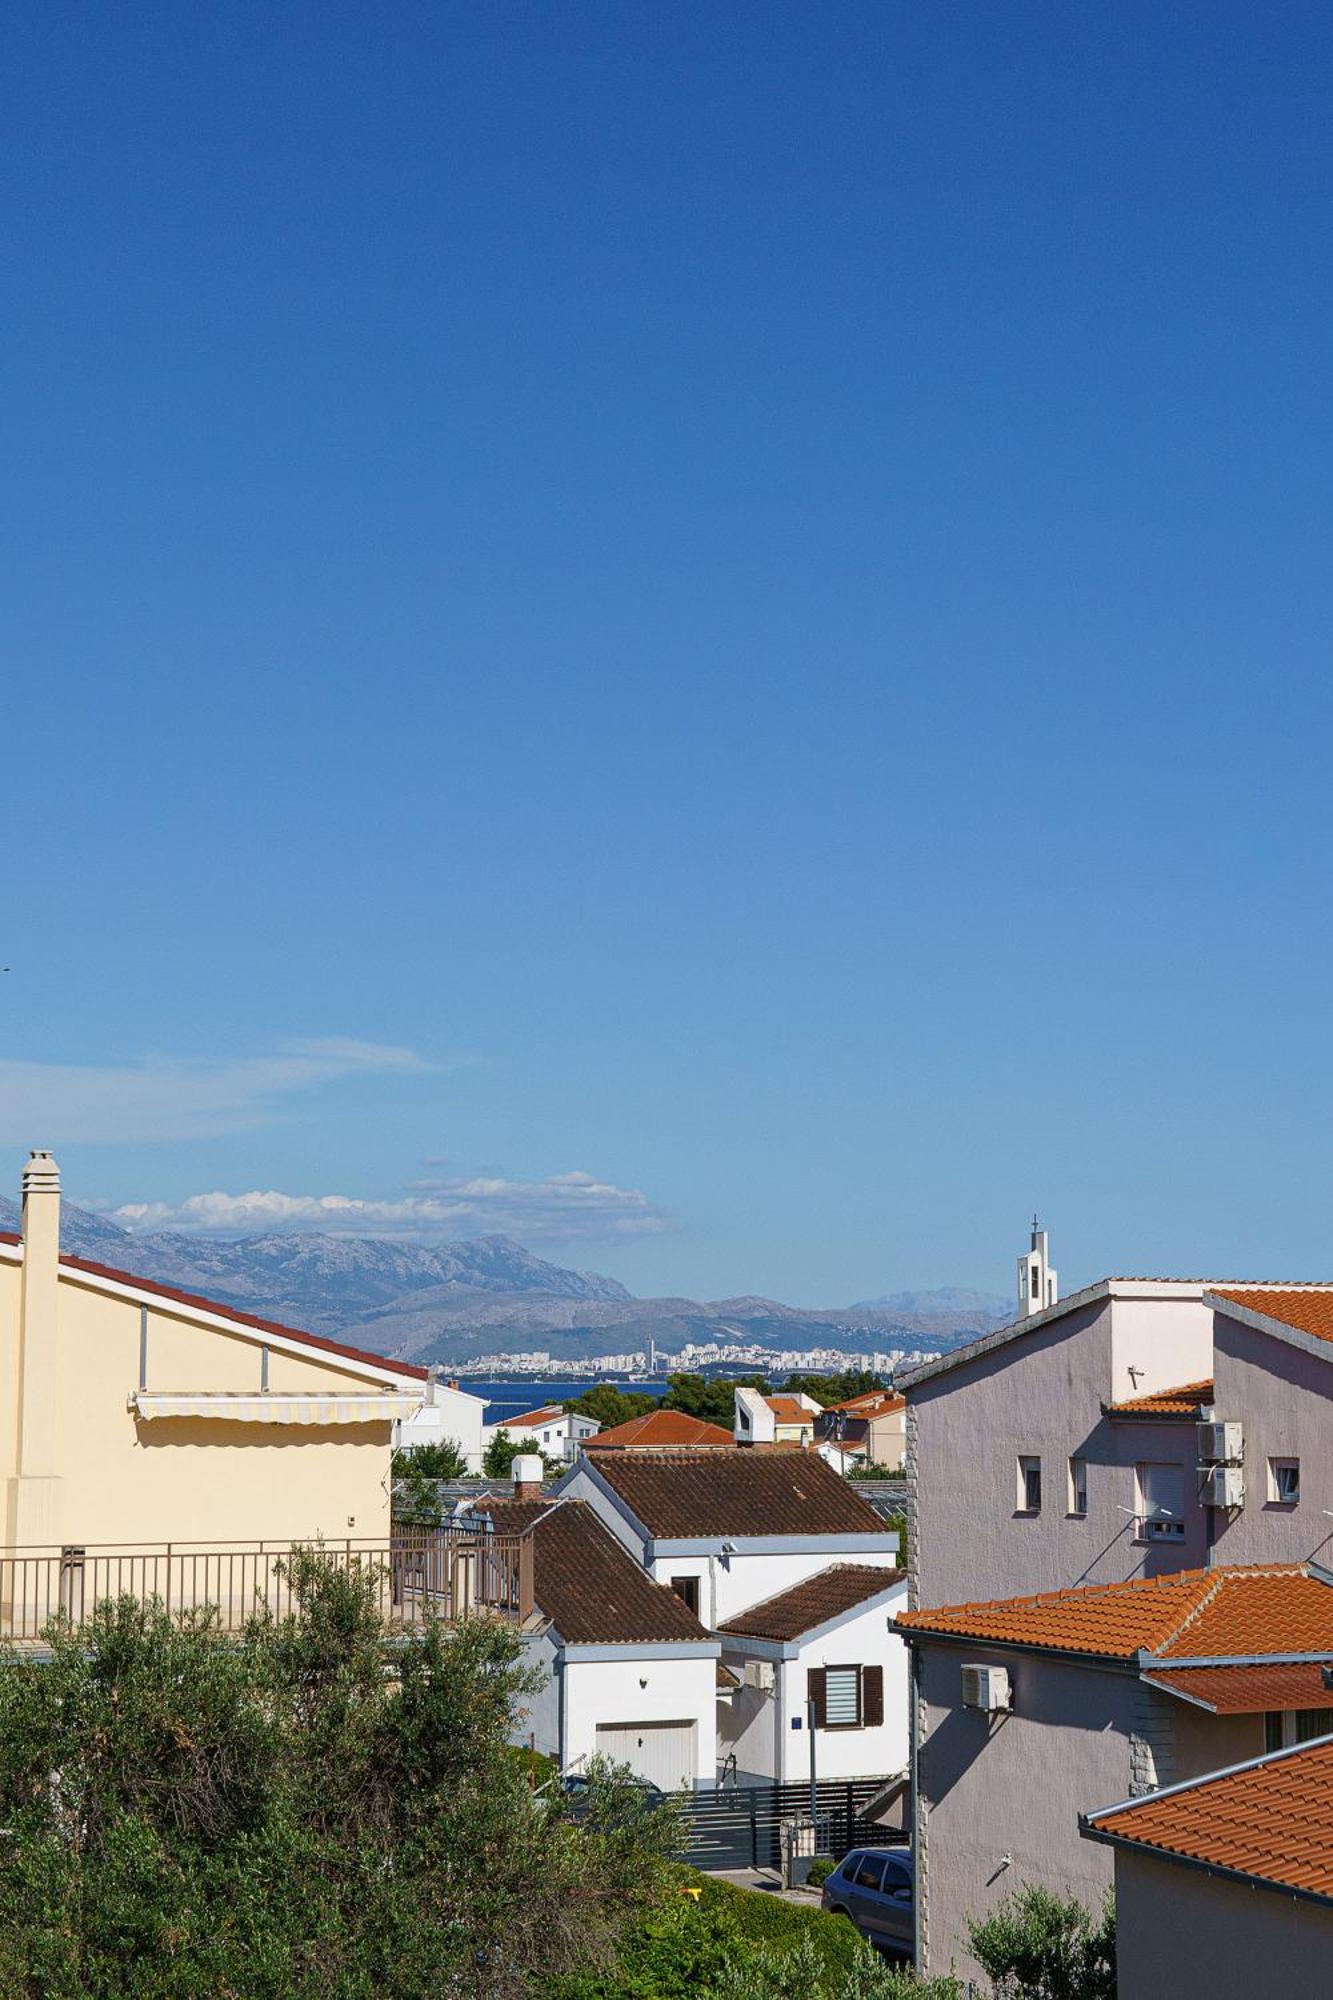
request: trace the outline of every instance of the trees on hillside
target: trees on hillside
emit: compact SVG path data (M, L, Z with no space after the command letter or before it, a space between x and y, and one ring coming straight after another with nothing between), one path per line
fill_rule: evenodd
M660 1404L663 1408L677 1410L732 1431L734 1419L734 1390L736 1386L750 1386L766 1396L770 1391L767 1379L758 1374L726 1379L716 1379L693 1373L672 1373L668 1378L668 1389Z
M652 1412L659 1407L659 1397L643 1392L623 1391L608 1383L600 1383L576 1397L563 1402L563 1410L588 1417L606 1430Z

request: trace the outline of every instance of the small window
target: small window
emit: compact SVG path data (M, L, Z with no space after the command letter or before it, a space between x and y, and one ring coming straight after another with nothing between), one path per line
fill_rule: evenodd
M1298 1503L1300 1496L1300 1460L1293 1458L1270 1458L1268 1462L1269 1470L1269 1502L1290 1506Z
M890 1857L885 1862L883 1885L883 1893L898 1901L911 1904L912 1898L912 1877L902 1862Z
M1151 1541L1179 1541L1185 1536L1184 1494L1185 1490L1184 1468L1178 1464L1144 1463L1135 1467L1138 1492L1136 1511L1140 1539Z
M1085 1516L1087 1512L1087 1466L1084 1457L1070 1456L1068 1463L1069 1495L1068 1500L1068 1512L1074 1516Z
M1270 1711L1265 1716L1265 1749L1269 1752L1296 1746L1333 1732L1333 1709L1297 1711Z
M1040 1301L1040 1275L1039 1268L1035 1263L1030 1266L1030 1295L1033 1300Z
M1040 1512L1042 1499L1041 1482L1041 1460L1039 1456L1019 1456L1018 1463L1018 1511L1036 1514Z
M854 1880L857 1887L879 1890L883 1879L885 1864L883 1858L870 1854L864 1854L861 1859Z
M861 1672L858 1666L828 1667L825 1680L825 1726L829 1728L859 1728L861 1721Z
M673 1593L677 1595L690 1611L697 1617L699 1609L699 1578L695 1576L671 1577L670 1586Z

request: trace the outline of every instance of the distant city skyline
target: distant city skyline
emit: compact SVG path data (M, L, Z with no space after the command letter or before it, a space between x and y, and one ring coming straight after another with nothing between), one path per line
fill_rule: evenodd
M0 23L13 180L5 221L6 510L0 588L8 877L0 959L0 1189L13 1196L26 1147L53 1147L70 1194L147 1227L365 1227L438 1236L496 1231L649 1295L764 1295L810 1307L950 1283L1006 1296L1036 1206L1068 1290L1110 1272L1329 1277L1328 744L1333 734L1329 325L1332 32L1317 9L883 5L467 9L86 8L21 0Z

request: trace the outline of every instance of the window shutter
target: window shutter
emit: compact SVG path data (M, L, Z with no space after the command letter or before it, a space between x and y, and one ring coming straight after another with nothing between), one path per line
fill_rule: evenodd
M864 1666L862 1670L862 1725L867 1728L881 1726L883 1722L883 1667L877 1664Z
M807 1697L814 1705L814 1722L816 1728L825 1728L827 1724L826 1689L826 1670L822 1668L810 1668L807 1677Z

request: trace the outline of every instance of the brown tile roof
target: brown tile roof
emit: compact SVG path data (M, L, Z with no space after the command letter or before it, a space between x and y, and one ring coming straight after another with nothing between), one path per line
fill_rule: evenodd
M1333 1287L1213 1287L1214 1295L1250 1311L1278 1321L1296 1330L1333 1342Z
M595 1470L653 1536L678 1539L802 1535L885 1533L884 1523L867 1502L814 1452L796 1450L765 1452L744 1448L728 1452L708 1448L694 1452L604 1452L593 1455Z
M1082 1587L998 1601L934 1608L903 1614L895 1623L904 1630L1129 1660L1144 1650L1164 1661L1300 1654L1333 1657L1333 1588L1297 1565L1281 1566L1237 1566L1179 1572L1151 1579Z
M715 1675L716 1685L719 1691L731 1691L741 1686L741 1679L719 1659L716 1663L716 1671Z
M1214 1398L1214 1382L1210 1379L1156 1392L1109 1405L1108 1413L1114 1416L1162 1416L1187 1418L1193 1416L1199 1406L1211 1404Z
M1083 1824L1090 1836L1125 1842L1309 1896L1333 1901L1333 1741L1323 1740L1260 1759L1128 1805L1089 1815Z
M719 1426L674 1410L655 1410L599 1433L583 1441L583 1450L621 1449L633 1446L642 1449L718 1447L736 1448L733 1435Z
M869 1392L830 1406L834 1410L858 1415L877 1416L890 1413L906 1406L906 1397L891 1391L882 1390Z
M1322 1664L1317 1661L1267 1665L1215 1666L1154 1670L1143 1677L1148 1683L1206 1707L1218 1714L1245 1714L1279 1710L1312 1710L1333 1708L1333 1691L1324 1685Z
M890 1589L906 1575L902 1569L866 1565L836 1564L720 1624L720 1634L791 1641Z
M125 1285L231 1321L243 1327L275 1334L313 1348L374 1366L399 1375L425 1380L429 1374L427 1368L360 1349L296 1328L249 1314L232 1306L156 1282L126 1271L72 1255L60 1255L61 1267Z
M511 1533L533 1528L535 1603L568 1644L705 1642L711 1636L679 1597L664 1585L657 1584L616 1539L589 1504L566 1499L549 1502L499 1500L480 1503L499 1529Z

